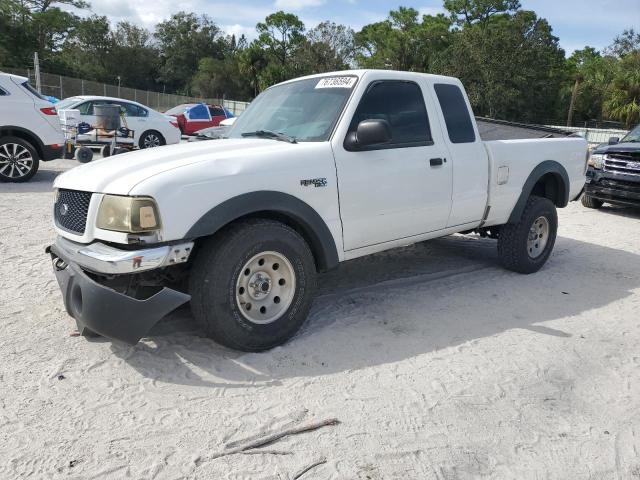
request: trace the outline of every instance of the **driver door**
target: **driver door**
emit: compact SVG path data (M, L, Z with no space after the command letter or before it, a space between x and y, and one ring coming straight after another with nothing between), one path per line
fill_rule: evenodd
M344 247L347 251L414 236L445 228L451 208L452 180L452 162L446 160L448 151L441 139L439 129L435 142L431 132L430 119L436 119L435 107L431 104L427 110L424 92L426 87L415 82L391 80L371 81L362 97L349 126L349 133L355 132L360 121L371 119L383 119L391 126L391 142L368 146L349 152L342 141L334 150L338 176L340 211L343 227Z

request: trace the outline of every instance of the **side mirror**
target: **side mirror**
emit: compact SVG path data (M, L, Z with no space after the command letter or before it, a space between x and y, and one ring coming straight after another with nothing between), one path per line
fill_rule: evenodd
M356 132L351 132L345 140L345 148L350 151L359 149L370 145L383 144L390 142L392 138L390 125L386 120L378 119L362 120L358 125Z
M614 145L618 143L619 143L620 139L619 137L610 137L608 141L608 144L610 145Z

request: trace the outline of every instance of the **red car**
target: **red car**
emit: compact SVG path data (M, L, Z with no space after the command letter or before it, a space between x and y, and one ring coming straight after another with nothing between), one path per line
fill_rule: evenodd
M183 135L193 135L198 131L206 128L218 126L221 121L234 116L232 112L220 105L216 105L206 104L208 108L208 115L202 115L203 110L200 106L205 104L201 104L191 103L193 104L182 104L172 108L164 113L176 117L178 125ZM190 116L189 114L192 109L198 110L198 115Z

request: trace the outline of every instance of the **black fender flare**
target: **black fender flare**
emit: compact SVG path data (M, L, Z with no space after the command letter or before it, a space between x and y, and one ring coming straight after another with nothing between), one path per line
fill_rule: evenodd
M555 203L557 207L562 208L567 206L569 199L570 183L568 174L565 168L559 162L552 160L545 160L536 166L530 174L524 184L520 195L515 205L509 218L508 223L517 223L536 184L544 175L551 173L557 179L560 190L558 193L558 197Z
M188 231L184 238L196 238L213 235L225 226L234 221L247 216L260 213L273 214L287 219L296 227L300 229L316 258L318 269L323 272L337 266L339 262L338 253L334 239L327 225L317 212L305 202L294 196L282 192L272 191L257 191L239 195L223 202L205 213Z

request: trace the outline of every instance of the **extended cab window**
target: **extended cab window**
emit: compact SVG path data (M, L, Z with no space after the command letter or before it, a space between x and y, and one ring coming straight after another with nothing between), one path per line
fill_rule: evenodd
M450 141L453 143L470 143L475 142L475 134L467 105L461 90L458 86L450 84L435 84L434 86L444 117Z
M386 120L391 127L392 141L384 146L404 147L429 145L433 143L426 109L422 92L419 86L415 82L401 81L378 81L371 84L362 98L350 125L349 132L355 132L361 120L378 119Z

